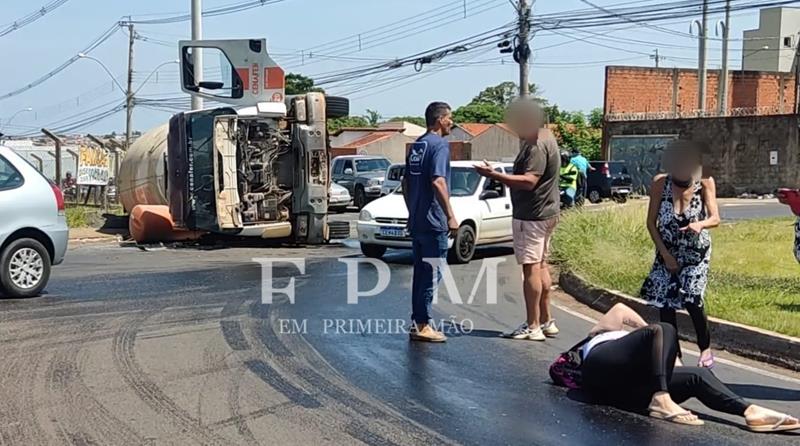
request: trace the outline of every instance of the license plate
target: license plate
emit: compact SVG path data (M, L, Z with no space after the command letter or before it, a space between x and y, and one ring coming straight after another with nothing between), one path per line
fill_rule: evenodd
M405 237L405 230L402 228L381 227L379 230L381 236L386 237L397 238L401 238Z

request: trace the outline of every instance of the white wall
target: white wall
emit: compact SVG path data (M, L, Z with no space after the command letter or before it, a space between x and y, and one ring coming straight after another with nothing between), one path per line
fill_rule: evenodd
M798 33L800 29L800 8L768 8L760 10L759 29L745 31L742 55L742 69L748 71L759 71L788 72L792 71L795 54L795 49L798 43ZM785 38L790 39L789 46L785 45Z

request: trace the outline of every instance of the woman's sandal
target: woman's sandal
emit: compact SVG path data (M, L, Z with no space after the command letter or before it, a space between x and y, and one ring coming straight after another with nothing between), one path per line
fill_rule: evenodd
M706 355L702 355L699 360L698 365L698 367L710 369L714 368L715 360L713 353L709 353Z
M753 432L763 433L788 431L793 430L800 429L800 422L789 424L785 424L789 421L794 418L786 414L780 414L779 418L777 423L773 424L756 425L752 425L748 424L748 429Z
M695 416L692 412L686 411L675 413L668 413L660 409L649 407L649 415L654 418L678 424L694 426L703 426L704 422L696 418L694 419L688 419L685 417Z

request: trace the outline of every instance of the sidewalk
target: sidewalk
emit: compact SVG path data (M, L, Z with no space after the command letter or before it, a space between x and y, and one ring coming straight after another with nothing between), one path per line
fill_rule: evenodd
M105 232L100 232L100 230L96 228L70 228L69 235L69 240L70 246L76 243L105 242L110 241L116 241L122 233L121 231L116 231L102 230Z

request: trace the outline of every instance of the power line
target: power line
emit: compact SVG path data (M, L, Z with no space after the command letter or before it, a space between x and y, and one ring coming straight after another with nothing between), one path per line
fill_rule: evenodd
M46 4L35 11L28 14L0 28L0 38L20 29L38 20L69 1L70 0L55 0Z
M284 0L250 0L235 3L215 8L208 9L202 12L202 17L213 17L235 13L283 2ZM161 18L138 20L129 20L124 24L156 25L159 24L169 24L182 22L191 20L191 14L184 13L167 17Z
M115 23L112 27L108 28L105 32L96 38L85 47L56 68L38 78L26 85L4 94L0 95L0 101L16 96L34 88L60 73L79 59L78 53L88 54L115 34L119 28L119 23Z

